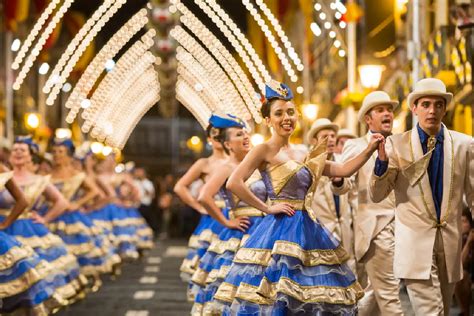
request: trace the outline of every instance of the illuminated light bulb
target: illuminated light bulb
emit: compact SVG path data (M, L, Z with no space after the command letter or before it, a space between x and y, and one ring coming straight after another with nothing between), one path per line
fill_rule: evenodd
M341 50L343 49L339 50L338 55L341 57L345 57L346 55L346 54L345 50Z
M108 59L105 63L105 67L106 71L111 71L114 67L115 65L115 61L112 59Z
M103 150L101 151L103 156L107 156L111 154L113 150L113 148L109 146L105 146L101 149Z
M339 48L341 46L341 42L339 40L335 40L334 42L334 46L337 48Z
M303 115L306 119L311 120L311 121L316 119L318 112L318 108L316 104L305 104L304 106L303 104L302 111Z
M80 104L82 109L86 109L90 107L91 106L91 102L90 100L86 98L87 99L83 99Z
M331 23L329 22L325 22L324 25L325 30L326 29L330 29L331 27Z
M335 38L336 36L336 32L334 31L330 31L329 34L330 39L331 38Z
M337 9L336 8L336 4L333 2L330 3L330 8L333 10Z
M26 115L25 113L25 118L26 126L30 129L35 129L39 127L40 123L40 118L39 114L35 113L27 113Z
M336 13L335 11L335 18L339 20L340 19L342 18L342 14L341 13L337 11Z
M316 3L314 6L314 7L316 11L320 11L322 8L321 4L320 3Z
M296 90L296 91L298 94L302 94L304 92L304 88L302 86L298 86Z
M70 129L66 128L57 128L55 132L55 137L61 139L67 138L71 138L72 134L72 131Z
M319 15L319 16L321 20L325 20L326 18L326 14L323 12L322 11Z
M49 71L49 67L50 68L48 63L44 62L44 64L43 62L39 68L38 73L42 75L44 75Z
M321 28L319 27L317 23L313 22L310 25L310 27L312 31L316 36L320 36L322 32Z
M297 66L297 70L299 71L303 71L304 69L304 65L300 64Z
M21 43L20 39L17 38L13 40L11 46L11 51L15 52L19 50L21 45Z
M340 13L344 14L347 12L347 8L344 5L344 4L339 1L341 0L336 0L335 4L336 8Z
M63 92L67 92L71 91L72 87L73 86L69 83L67 82L63 85L62 90Z
M347 25L348 24L344 21L341 21L340 20L339 25L343 30Z

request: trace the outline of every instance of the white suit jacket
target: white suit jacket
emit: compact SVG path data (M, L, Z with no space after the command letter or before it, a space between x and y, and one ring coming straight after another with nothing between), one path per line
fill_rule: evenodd
M462 275L461 258L461 216L463 205L463 200L465 196L469 206L473 211L474 179L474 142L471 136L451 131L444 126L444 142L443 191L440 224L437 223L435 208L427 170L430 152L424 156L417 128L402 134L394 135L388 138L386 148L389 159L389 169L380 177L372 175L370 190L373 201L382 201L393 189L395 193L396 205L396 223L394 273L397 278L419 279L424 280L429 279L432 262L433 249L437 230L440 229L442 235L449 282L455 282L461 279Z
M375 163L376 152L359 171L350 178L344 179L344 183L342 187L331 186L335 194L342 194L352 191L357 191L358 201L355 213L354 220L355 255L357 260L360 261L369 248L372 239L394 219L395 213L395 199L393 194L382 200L378 203L375 203L370 199L369 188L370 179L372 175ZM370 132L361 138L347 140L343 149L342 156L342 162L348 161L363 151L367 146L371 136Z

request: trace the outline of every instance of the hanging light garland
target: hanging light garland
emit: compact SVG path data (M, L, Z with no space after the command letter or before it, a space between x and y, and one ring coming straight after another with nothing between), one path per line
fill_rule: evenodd
M127 0L117 0L114 4L99 20L93 27L77 48L69 59L57 81L54 84L46 100L46 104L53 105L56 98L60 91L70 74L73 70L75 65L79 60L81 56L101 29L112 17ZM121 38L120 41L124 45L129 41Z
M21 68L17 77L15 81L12 86L14 90L19 90L23 82L41 51L47 40L57 25L69 8L74 1L75 0L65 0L56 12L53 17L49 22L45 29L41 34L37 42L26 58L25 62ZM14 60L12 67L14 69L18 69L21 65ZM26 51L24 54L21 49L18 55L23 54L17 59L22 60L26 54ZM47 18L52 13L48 13ZM24 47L27 47L26 43L24 43ZM35 38L37 34L33 35ZM24 42L28 41L28 39Z
M246 102L245 104L257 123L261 121L261 117L258 111L260 104L259 98L251 86L250 82L241 68L227 49L222 44L182 3L178 3L176 6L178 10L182 13L181 20L204 44L211 52L230 76L237 89ZM253 101L248 102L248 98Z
M302 64L301 60L292 45L285 33L278 20L273 14L266 4L265 4L263 0L256 0L256 5L260 8L264 15L273 27L276 33L287 50L288 55L293 62L296 67L298 71L302 71L304 69L304 65Z
M112 59L120 50L148 21L146 9L142 9L137 13L122 26L118 32L114 34L89 64L71 93L66 103L66 107L71 109L70 110L66 118L67 122L72 123L77 115L81 107L81 102L86 98L100 76L104 69L105 62L110 59ZM146 33L146 40L149 41L151 36L156 34L154 30L151 30Z
M242 2L251 15L255 20L260 27L262 31L272 47L277 56L280 60L287 74L290 78L292 82L298 82L298 77L295 72L288 59L271 31L258 11L249 0L242 0Z
M52 0L47 6L40 16L40 17L35 24L21 47L18 52L11 66L11 68L15 70L19 69L21 63L26 56L26 54L37 36L48 19L61 0Z
M66 49L61 56L56 64L47 80L43 89L43 93L49 93L53 85L59 78L60 73L62 68L65 66L67 61L74 52L83 39L91 29L96 22L101 18L104 13L106 13L110 6L115 2L115 4L120 6L126 1L105 0L81 28L68 45Z
M231 79L216 60L189 34L181 27L177 25L170 33L182 47L178 47L177 52L184 48L201 64L210 72L210 75L213 79L215 87L221 96L225 96L229 103L236 104L240 104L244 102L241 96L238 92L233 84Z

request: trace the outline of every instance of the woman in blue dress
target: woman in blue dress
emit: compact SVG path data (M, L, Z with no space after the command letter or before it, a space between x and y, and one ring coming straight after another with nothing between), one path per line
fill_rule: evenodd
M246 207L239 201L234 200L233 196L225 189L225 183L232 172L243 159L250 149L250 139L243 122L235 117L229 115L219 120L226 119L229 127L224 129L220 140L229 157L210 177L208 181L203 187L199 196L199 202L206 207L208 212L220 225L224 226L221 232L211 243L207 251L200 261L199 267L192 277L192 281L200 287L192 312L193 315L210 314L219 313L218 309L211 304L213 296L223 279L235 253L247 230L250 234L262 218L263 213L253 208ZM214 197L218 192L224 197L227 207L230 211L229 218L224 215L216 205ZM265 197L265 187L257 184L262 183L258 172L246 183L254 189L261 187Z
M110 272L112 267L108 265L108 248L100 229L94 225L91 219L86 215L82 211L86 204L94 198L97 194L97 190L91 179L88 178L85 173L77 170L73 165L73 158L75 147L71 139L66 138L64 139L54 139L52 148L53 162L53 168L51 174L51 181L54 185L69 202L67 210L51 222L49 226L54 233L61 237L66 244L69 250L76 256L80 266L82 274L93 280L92 290L98 290L101 284L100 274Z
M50 182L50 177L36 175L30 171L33 156L37 154L38 148L30 136L16 137L9 161L13 168L13 177L25 196L28 204L26 212L17 220L2 231L14 237L20 242L33 248L40 258L48 262L54 268L45 279L55 289L56 297L60 297L66 300L72 299L82 291L87 281L80 273L79 266L75 256L69 252L65 244L60 237L50 232L46 225L62 213L67 207L68 203L60 193ZM6 213L0 215L0 221L4 220L6 216L14 205L14 200L8 190L1 190L0 195L0 209L5 209ZM39 202L40 197L45 197L50 203L50 207L43 217L32 211ZM50 303L54 306L54 302Z
M252 149L228 180L227 187L241 199L250 205L268 214L236 254L228 278L235 280L234 284L240 284L235 288L228 285L219 289L216 296L220 297L236 294L231 308L232 314L245 315L351 315L357 314L357 302L363 295L363 291L352 272L345 263L349 257L347 253L322 225L311 208L311 203L318 180L321 174L331 177L348 177L365 163L383 140L383 136L375 134L366 150L354 159L343 164L326 161L326 151L324 143L317 147L305 158L305 153L292 149L289 139L295 128L298 116L295 106L291 101L293 96L289 87L273 80L266 87L266 100L261 110L266 123L273 131L271 139ZM268 203L263 203L244 183L259 168L266 186L269 199Z
M2 303L0 307L0 313L5 314L14 312L23 311L29 315L47 315L48 311L44 304L54 294L54 287L50 286L44 279L51 271L52 267L38 256L31 247L21 243L16 239L2 231L4 229L10 226L22 213L28 204L21 190L12 178L14 173L9 171L2 165L0 165L0 190L7 189L15 201L15 203L8 215L0 224L0 300Z
M204 244L209 245L211 234L209 227L211 219L206 210L197 200L197 196L193 195L190 189L191 185L196 181L200 180L204 183L206 182L212 169L217 167L227 158L222 145L219 141L220 129L216 128L209 122L206 132L208 143L212 148L212 154L208 157L197 160L177 182L173 190L183 202L190 207L198 212L201 216L200 220L189 240L188 245L188 252L180 268L182 281L189 282L197 267L200 257L197 250L201 248L205 253L205 249L200 246ZM223 202L221 199L219 207L224 207Z

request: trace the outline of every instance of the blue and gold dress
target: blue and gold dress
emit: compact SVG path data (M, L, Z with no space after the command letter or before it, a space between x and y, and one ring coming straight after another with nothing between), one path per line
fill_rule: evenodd
M91 219L79 210L67 210L49 224L49 228L65 242L69 250L76 256L79 263L82 275L91 276L110 272L112 268L109 258L109 248L100 228L94 225ZM82 192L81 188L82 184L86 177L85 172L81 172L67 179L53 179L52 182L68 201L73 202L80 198Z
M207 252L202 259L202 268L199 269L199 275L205 282L205 300L202 313L206 315L219 313L223 307L218 304L213 304L214 295L221 284L225 279L230 269L234 257L237 251L255 230L263 219L264 213L248 205L244 202L238 200L227 191L227 196L232 199L232 208L229 213L229 218L248 217L251 224L245 233L239 230L226 228L220 233L218 237L210 246ZM267 195L266 188L258 170L245 182L249 188L261 201L267 201ZM222 302L232 302L233 298Z
M246 242L237 252L225 283L219 289L215 296L223 300L235 296L231 308L225 312L234 315L285 315L289 314L306 315L352 315L357 313L357 302L363 295L363 291L352 272L345 263L349 258L348 254L315 217L311 205L317 182L322 173L327 154L321 154L305 163L301 163L293 160L260 171L268 193L269 203L287 202L291 204L296 211L295 215L289 216L281 214L265 216L260 224Z
M50 232L48 228L43 224L33 221L31 217L31 211L38 202L41 195L50 182L50 177L35 175L28 183L19 185L25 196L28 203L27 210L10 226L3 231L14 237L21 243L30 246L38 254L40 258L48 262L53 267L49 274L45 279L49 286L54 287L56 296L66 300L75 296L87 282L80 273L79 266L75 256L67 250L67 247L60 237ZM15 202L13 198L7 190L4 189L0 191L0 221L4 220L11 210Z
M47 315L47 310L43 304L51 297L52 297L55 289L47 283L44 279L51 273L52 267L38 256L31 247L21 243L18 240L2 231L0 231L0 300L2 303L0 306L0 313L5 314L24 309L35 315ZM0 173L0 189L4 190L4 185L12 178L13 172Z
M201 238L199 241L199 246L196 252L195 259L196 265L193 267L195 271L189 283L188 295L188 299L194 301L194 305L193 310L197 310L200 311L206 301L205 282L201 282L201 278L202 270L206 264L202 261L208 249L213 242L217 241L219 235L226 227L211 217L208 228L201 233ZM230 207L230 202L226 196L225 188L221 188L215 198L216 204L221 210L224 216L228 219Z

